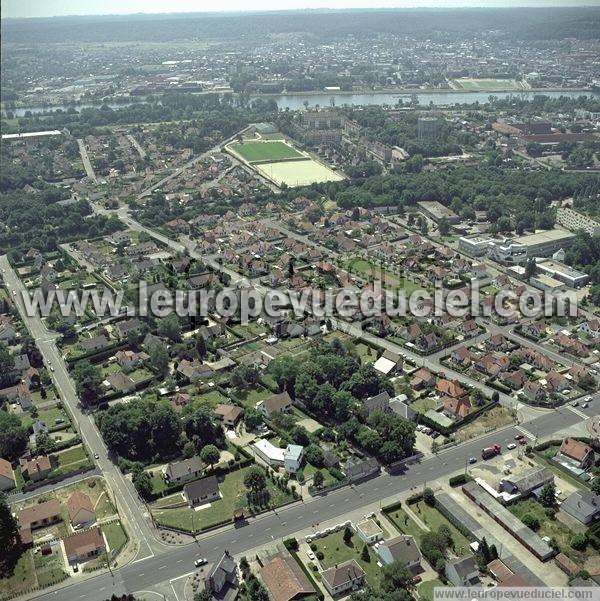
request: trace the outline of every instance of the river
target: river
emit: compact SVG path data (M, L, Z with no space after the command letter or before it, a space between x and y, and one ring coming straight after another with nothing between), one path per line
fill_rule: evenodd
M261 98L275 100L280 110L288 109L293 110L303 109L306 101L310 107L328 107L333 103L337 106L350 105L354 106L367 105L397 105L400 99L405 103L410 102L414 95L422 106L432 104L437 106L479 102L483 104L487 102L490 95L500 98L506 98L512 96L519 98L531 99L536 95L542 95L554 98L562 96L575 97L582 95L600 97L600 91L577 91L554 91L504 92L491 93L487 92L436 92L415 94L407 93L360 93L354 94L332 93L324 93L251 96L251 99ZM65 111L69 109L79 110L85 108L99 107L103 104L76 104L42 107L20 108L10 110L15 117L23 117L27 111L36 114L59 110ZM144 99L132 102L122 103L107 102L106 106L116 109L138 103L145 103Z

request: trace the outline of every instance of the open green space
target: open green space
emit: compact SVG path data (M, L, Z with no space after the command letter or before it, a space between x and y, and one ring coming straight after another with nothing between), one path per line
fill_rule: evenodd
M439 587L444 587L444 584L438 579L428 581L424 582L418 585L417 591L419 598L425 601L433 601L434 588Z
M459 557L470 554L469 546L470 542L443 514L434 507L429 506L424 501L420 501L411 505L410 508L424 523L431 531L437 531L440 526L444 525L448 526L451 532L454 543L454 552Z
M253 141L230 144L231 150L238 154L246 160L250 162L257 161L272 161L285 159L298 158L302 157L302 154L289 145L281 141L267 141L263 142Z
M384 511L385 515L390 519L394 526L404 534L409 535L414 537L416 541L419 541L420 537L425 531L419 527L417 523L411 518L405 510L400 507L390 511Z
M36 586L37 582L32 552L28 549L19 559L10 577L6 577L0 578L0 599L8 599L21 594L31 588Z
M537 533L540 537L548 537L555 540L561 552L566 555L583 569L586 569L586 562L597 555L591 544L588 544L586 549L582 551L577 550L572 547L570 543L573 537L576 533L563 523L557 519L551 519L546 516L544 507L533 498L529 498L510 505L508 509L521 520L525 514L530 514L536 517L540 523L540 527Z
M121 550L127 542L127 535L122 526L120 521L113 521L115 522L105 523L101 527L107 541L110 552L111 558L114 558Z
M372 548L368 547L369 553L370 561L364 561L361 556L365 544L355 532L348 545L343 541L344 529L322 538L313 541L317 548L316 553L322 552L324 556L320 563L324 569L328 569L351 559L355 559L365 572L367 582L372 586L377 587L381 578L381 571L377 563L377 558Z
M156 520L159 524L191 531L196 531L208 528L214 525L233 519L233 513L235 509L249 508L244 481L245 472L251 468L244 468L230 473L219 479L219 487L221 495L221 499L211 503L209 507L197 510L191 510L188 506L172 509L166 509L164 505L183 501L181 492L162 499L150 506ZM292 500L292 495L277 488L268 478L266 488L270 494L269 507L278 507Z
M335 181L342 181L345 176L312 159L305 160L273 162L267 162L254 165L255 169L263 175L280 186L284 184L289 187L296 187L309 185L316 183Z

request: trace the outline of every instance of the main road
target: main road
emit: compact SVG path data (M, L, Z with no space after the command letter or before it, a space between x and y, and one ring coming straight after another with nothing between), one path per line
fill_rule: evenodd
M194 558L205 557L212 563L226 550L238 557L253 549L310 529L316 523L323 523L334 520L342 522L347 514L372 504L393 498L414 488L421 489L429 483L466 469L469 456L480 457L482 447L498 442L504 447L524 430L520 427L508 427L478 439L448 449L407 467L405 472L395 475L385 473L366 481L290 507L263 515L238 528L232 528L210 535L205 535L196 542L173 548L167 553L131 563L109 574L105 573L84 581L78 582L41 596L42 601L60 600L65 601L103 601L112 595L150 590L155 586L186 575L194 571ZM527 424L528 437L541 439L581 421L582 417L566 407L544 415Z
M0 266L5 283L18 309L22 319L36 343L39 349L61 399L68 409L75 426L87 448L99 456L95 461L102 472L112 492L114 501L118 510L139 546L137 554L137 558L152 557L155 549L159 551L163 548L153 535L148 511L140 500L130 481L124 476L116 465L108 458L107 449L91 415L83 411L78 401L75 385L69 374L64 361L56 345L58 335L49 331L39 315L28 316L23 300L23 295L28 293L24 285L14 271L5 254L0 259Z

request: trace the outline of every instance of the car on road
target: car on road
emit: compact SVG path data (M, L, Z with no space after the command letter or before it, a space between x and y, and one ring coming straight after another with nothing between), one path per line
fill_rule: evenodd
M587 406L589 406L587 402L585 402L580 406L584 409L589 407Z
M195 566L198 567L202 566L208 563L208 560L205 558L197 558L194 562Z
M16 292L14 289L12 292L13 297L14 296L16 296Z
M514 443L510 443L507 445L507 449L511 450L516 448L517 445Z
M307 554L308 559L314 561L315 559L315 555L312 551L308 551Z
M514 439L518 441L522 440L524 438L523 434L518 434L516 435L515 435Z
M473 456L470 456L468 460L470 464L473 464L477 462L477 458Z
M592 402L593 400L592 396L588 396L586 397L585 397L584 401L587 402Z
M572 407L577 407L579 403L577 402L579 401L573 401L571 404Z
M95 459L99 459L99 455L98 453L94 453L94 457Z
M51 372L54 372L55 370L53 366L51 366L50 369Z
M519 440L519 444L522 445L526 445L528 441L527 440L526 438L522 438Z

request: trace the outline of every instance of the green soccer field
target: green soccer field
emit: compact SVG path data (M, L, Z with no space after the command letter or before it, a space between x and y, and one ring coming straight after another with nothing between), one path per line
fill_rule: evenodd
M236 153L249 162L262 161L273 161L287 159L299 158L303 156L302 154L290 146L280 141L267 141L265 142L251 142L235 143L230 146L231 150Z

